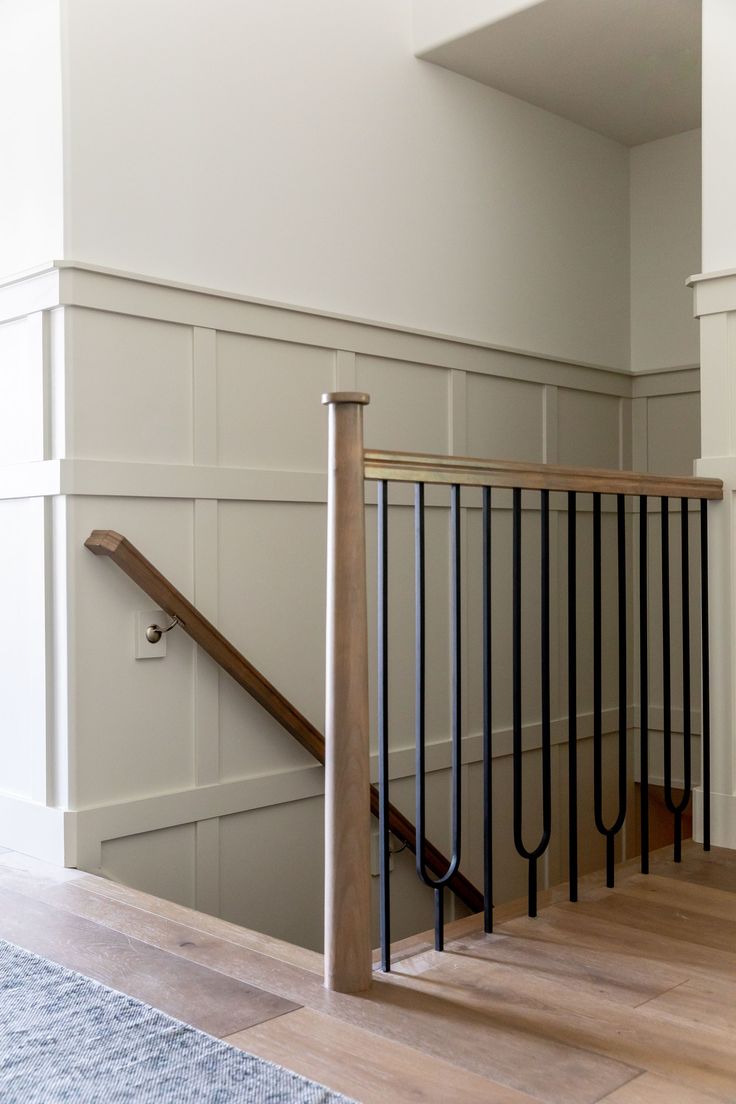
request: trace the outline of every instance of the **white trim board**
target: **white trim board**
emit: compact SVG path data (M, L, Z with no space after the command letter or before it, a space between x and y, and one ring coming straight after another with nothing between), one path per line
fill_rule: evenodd
M473 341L444 334L402 328L392 324L343 316L308 308L249 297L71 261L59 261L0 285L0 324L40 310L61 306L124 314L205 329L244 334L374 356L460 370L623 397L677 393L698 390L697 366L681 365L635 373L627 369L567 360L550 354Z

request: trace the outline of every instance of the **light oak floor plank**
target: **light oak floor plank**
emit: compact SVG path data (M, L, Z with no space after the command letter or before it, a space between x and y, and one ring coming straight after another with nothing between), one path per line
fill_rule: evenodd
M656 1075L645 1073L629 1082L604 1098L599 1104L713 1104L721 1098Z
M652 931L632 929L595 913L586 913L582 907L576 906L552 906L535 920L526 918L510 921L502 927L502 931L532 939L537 938L576 945L575 946L619 953L632 959L661 964L685 973L690 977L696 975L736 979L736 954L720 951L693 943L661 936Z
M89 876L82 871L55 866L41 860L12 851L6 851L0 855L0 880L18 878L24 879L30 884L40 887L46 885L81 880Z
M222 1036L293 1010L297 1004L193 963L187 962L97 924L4 889L0 889L0 937L147 1003L213 1035Z
M366 1104L445 1104L453 1099L468 1104L531 1104L536 1099L392 1040L377 1040L376 1036L361 1028L338 1022L326 1015L305 1008L229 1037L226 1041L331 1087Z
M643 1012L568 987L522 970L450 953L432 952L400 963L395 970L415 994L440 995L444 1000L479 1012L524 1036L579 1047L584 1051L669 1077L696 1088L701 1087L733 1101L736 1088L736 1049L733 1045L733 1032L659 1016L650 1001L642 1006Z
M706 1025L736 1034L736 981L729 982L721 979L696 977L640 1006L643 1013L655 1014L661 1018L669 1018L687 1024Z
M651 855L650 872L675 879L736 893L736 864L734 864L734 852L724 848L714 848L709 852L703 852L701 845L689 841L683 844L683 860L680 864L673 861L671 847Z
M584 901L574 907L577 912L594 916L624 926L629 933L643 932L720 952L733 952L736 948L736 921L715 918L705 913L690 913L666 904L661 905L655 900L629 896L625 888L597 901Z
M703 914L713 918L736 922L736 894L721 889L658 875L638 875L626 881L625 888L626 896L651 902L661 907L667 907L686 914Z
M687 981L690 971L669 967L660 963L653 964L605 949L578 948L569 943L564 945L539 938L526 938L518 933L510 934L502 929L492 935L475 933L447 944L448 952L489 962L518 967L566 987L633 1007L653 998Z

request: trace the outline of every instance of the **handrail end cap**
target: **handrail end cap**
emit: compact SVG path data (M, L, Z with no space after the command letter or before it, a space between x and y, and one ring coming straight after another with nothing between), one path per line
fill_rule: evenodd
M323 393L321 401L325 405L349 403L362 405L366 405L370 403L370 397L366 392L337 392Z

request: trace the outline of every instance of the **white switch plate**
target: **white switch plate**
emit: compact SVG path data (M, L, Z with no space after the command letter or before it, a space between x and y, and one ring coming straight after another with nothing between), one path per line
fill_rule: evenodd
M163 634L158 643L152 644L146 637L146 629L152 625L158 625L163 628L169 625L172 619L163 611L159 609L151 609L143 611L136 611L135 616L135 627L134 654L136 659L148 659L165 657L167 653L167 633Z

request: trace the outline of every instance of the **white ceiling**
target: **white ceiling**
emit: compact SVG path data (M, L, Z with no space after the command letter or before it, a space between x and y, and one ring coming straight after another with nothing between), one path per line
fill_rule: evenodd
M471 0L444 0L441 23L437 17L437 0L414 0L416 55L541 107L631 146L695 128L700 125L701 72L700 57L701 0L530 0L504 0ZM488 17L479 25L479 15L485 8Z

